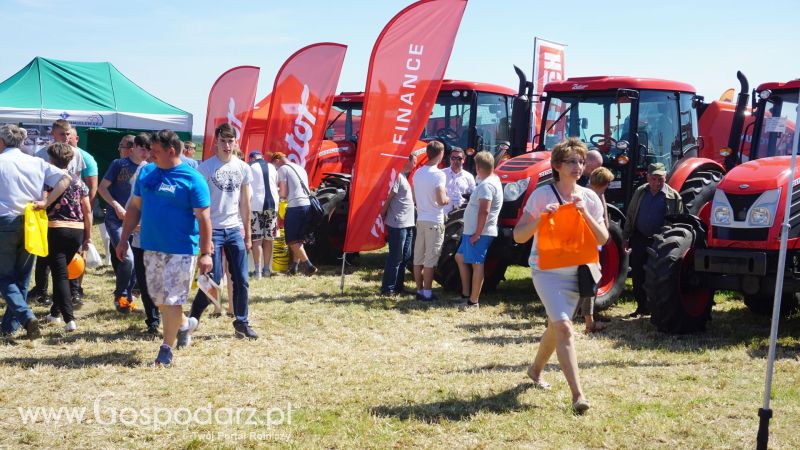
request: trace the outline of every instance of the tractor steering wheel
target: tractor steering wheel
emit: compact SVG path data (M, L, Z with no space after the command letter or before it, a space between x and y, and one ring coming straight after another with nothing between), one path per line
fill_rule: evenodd
M449 127L444 127L437 130L435 134L437 137L451 142L455 142L459 139L459 135L456 131Z
M589 141L595 148L601 149L606 152L607 152L616 145L617 141L613 138L611 136L607 136L603 134L595 134L590 136Z

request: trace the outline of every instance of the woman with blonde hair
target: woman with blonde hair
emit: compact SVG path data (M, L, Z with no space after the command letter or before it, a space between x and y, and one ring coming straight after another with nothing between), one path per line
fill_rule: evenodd
M574 346L572 319L579 300L578 281L578 265L546 270L539 269L539 257L537 249L537 229L543 213L555 212L561 204L572 203L585 220L598 245L603 245L608 238L608 232L604 222L602 202L592 190L578 185L577 181L582 175L588 149L581 140L573 137L561 142L553 148L551 156L554 184L538 187L530 196L525 206L523 216L514 230L515 242L524 243L534 237L529 261L531 268L534 287L545 308L548 319L547 328L542 336L534 362L528 369L528 375L538 389L549 389L550 385L542 380L542 371L554 350L572 394L572 408L579 415L590 408L581 387L576 354ZM595 276L599 275L599 267L593 263L590 268Z

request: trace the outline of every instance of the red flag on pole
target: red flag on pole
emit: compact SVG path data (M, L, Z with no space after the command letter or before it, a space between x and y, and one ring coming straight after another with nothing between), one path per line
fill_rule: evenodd
M365 92L364 111L351 191L347 233L344 248L345 252L367 251L383 247L385 231L383 222L379 215L380 209L388 194L388 190L422 132L435 103L466 5L466 0L422 0L411 5L394 17L385 27L378 38L372 52Z
M564 53L565 45L545 40L535 37L534 41L533 74L533 94L541 94L545 85L549 82L554 81L559 81L564 79ZM535 104L535 114L533 114L530 141L533 142L533 138L539 131L537 127L541 125L543 103Z
M309 167L316 156L326 128L328 115L332 105L347 47L341 44L327 42L310 45L299 50L287 59L276 77L270 103L270 110L263 151L284 152L289 160L302 166Z
M236 131L237 137L237 143L241 143L241 137L246 126L255 98L260 68L252 66L240 66L231 69L222 74L216 81L212 87L209 96L203 145L203 160L215 154L213 147L215 128L224 123L230 123Z

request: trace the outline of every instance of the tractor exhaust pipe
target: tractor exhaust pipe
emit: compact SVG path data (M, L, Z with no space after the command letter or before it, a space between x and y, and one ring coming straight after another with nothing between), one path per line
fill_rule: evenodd
M519 79L519 84L518 93L513 102L511 121L510 140L510 148L509 152L512 157L525 153L530 134L531 120L531 114L533 101L532 90L532 83L528 82L524 72L514 64L514 69Z
M749 84L747 79L741 71L737 71L737 78L740 83L740 91L737 98L736 106L730 132L728 143L728 148L732 150L729 155L725 158L725 164L726 170L729 170L740 162L741 153L740 149L745 118L745 113L749 100Z

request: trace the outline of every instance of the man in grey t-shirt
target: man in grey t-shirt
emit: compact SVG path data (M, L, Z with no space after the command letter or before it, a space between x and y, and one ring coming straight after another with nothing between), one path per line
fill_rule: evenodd
M413 196L411 187L406 177L416 165L416 157L411 154L392 185L387 198L382 207L381 212L387 231L386 239L389 246L389 253L386 259L380 294L383 295L391 295L402 294L406 292L403 285L403 279L406 265L411 258L411 245L413 238L415 225Z
M503 190L499 179L494 173L494 159L491 153L482 151L475 156L476 169L479 177L482 181L476 187L470 198L464 214L464 227L460 245L455 258L458 265L462 287L462 310L471 307L477 307L484 279L484 262L490 245L498 233L497 223L503 200Z

